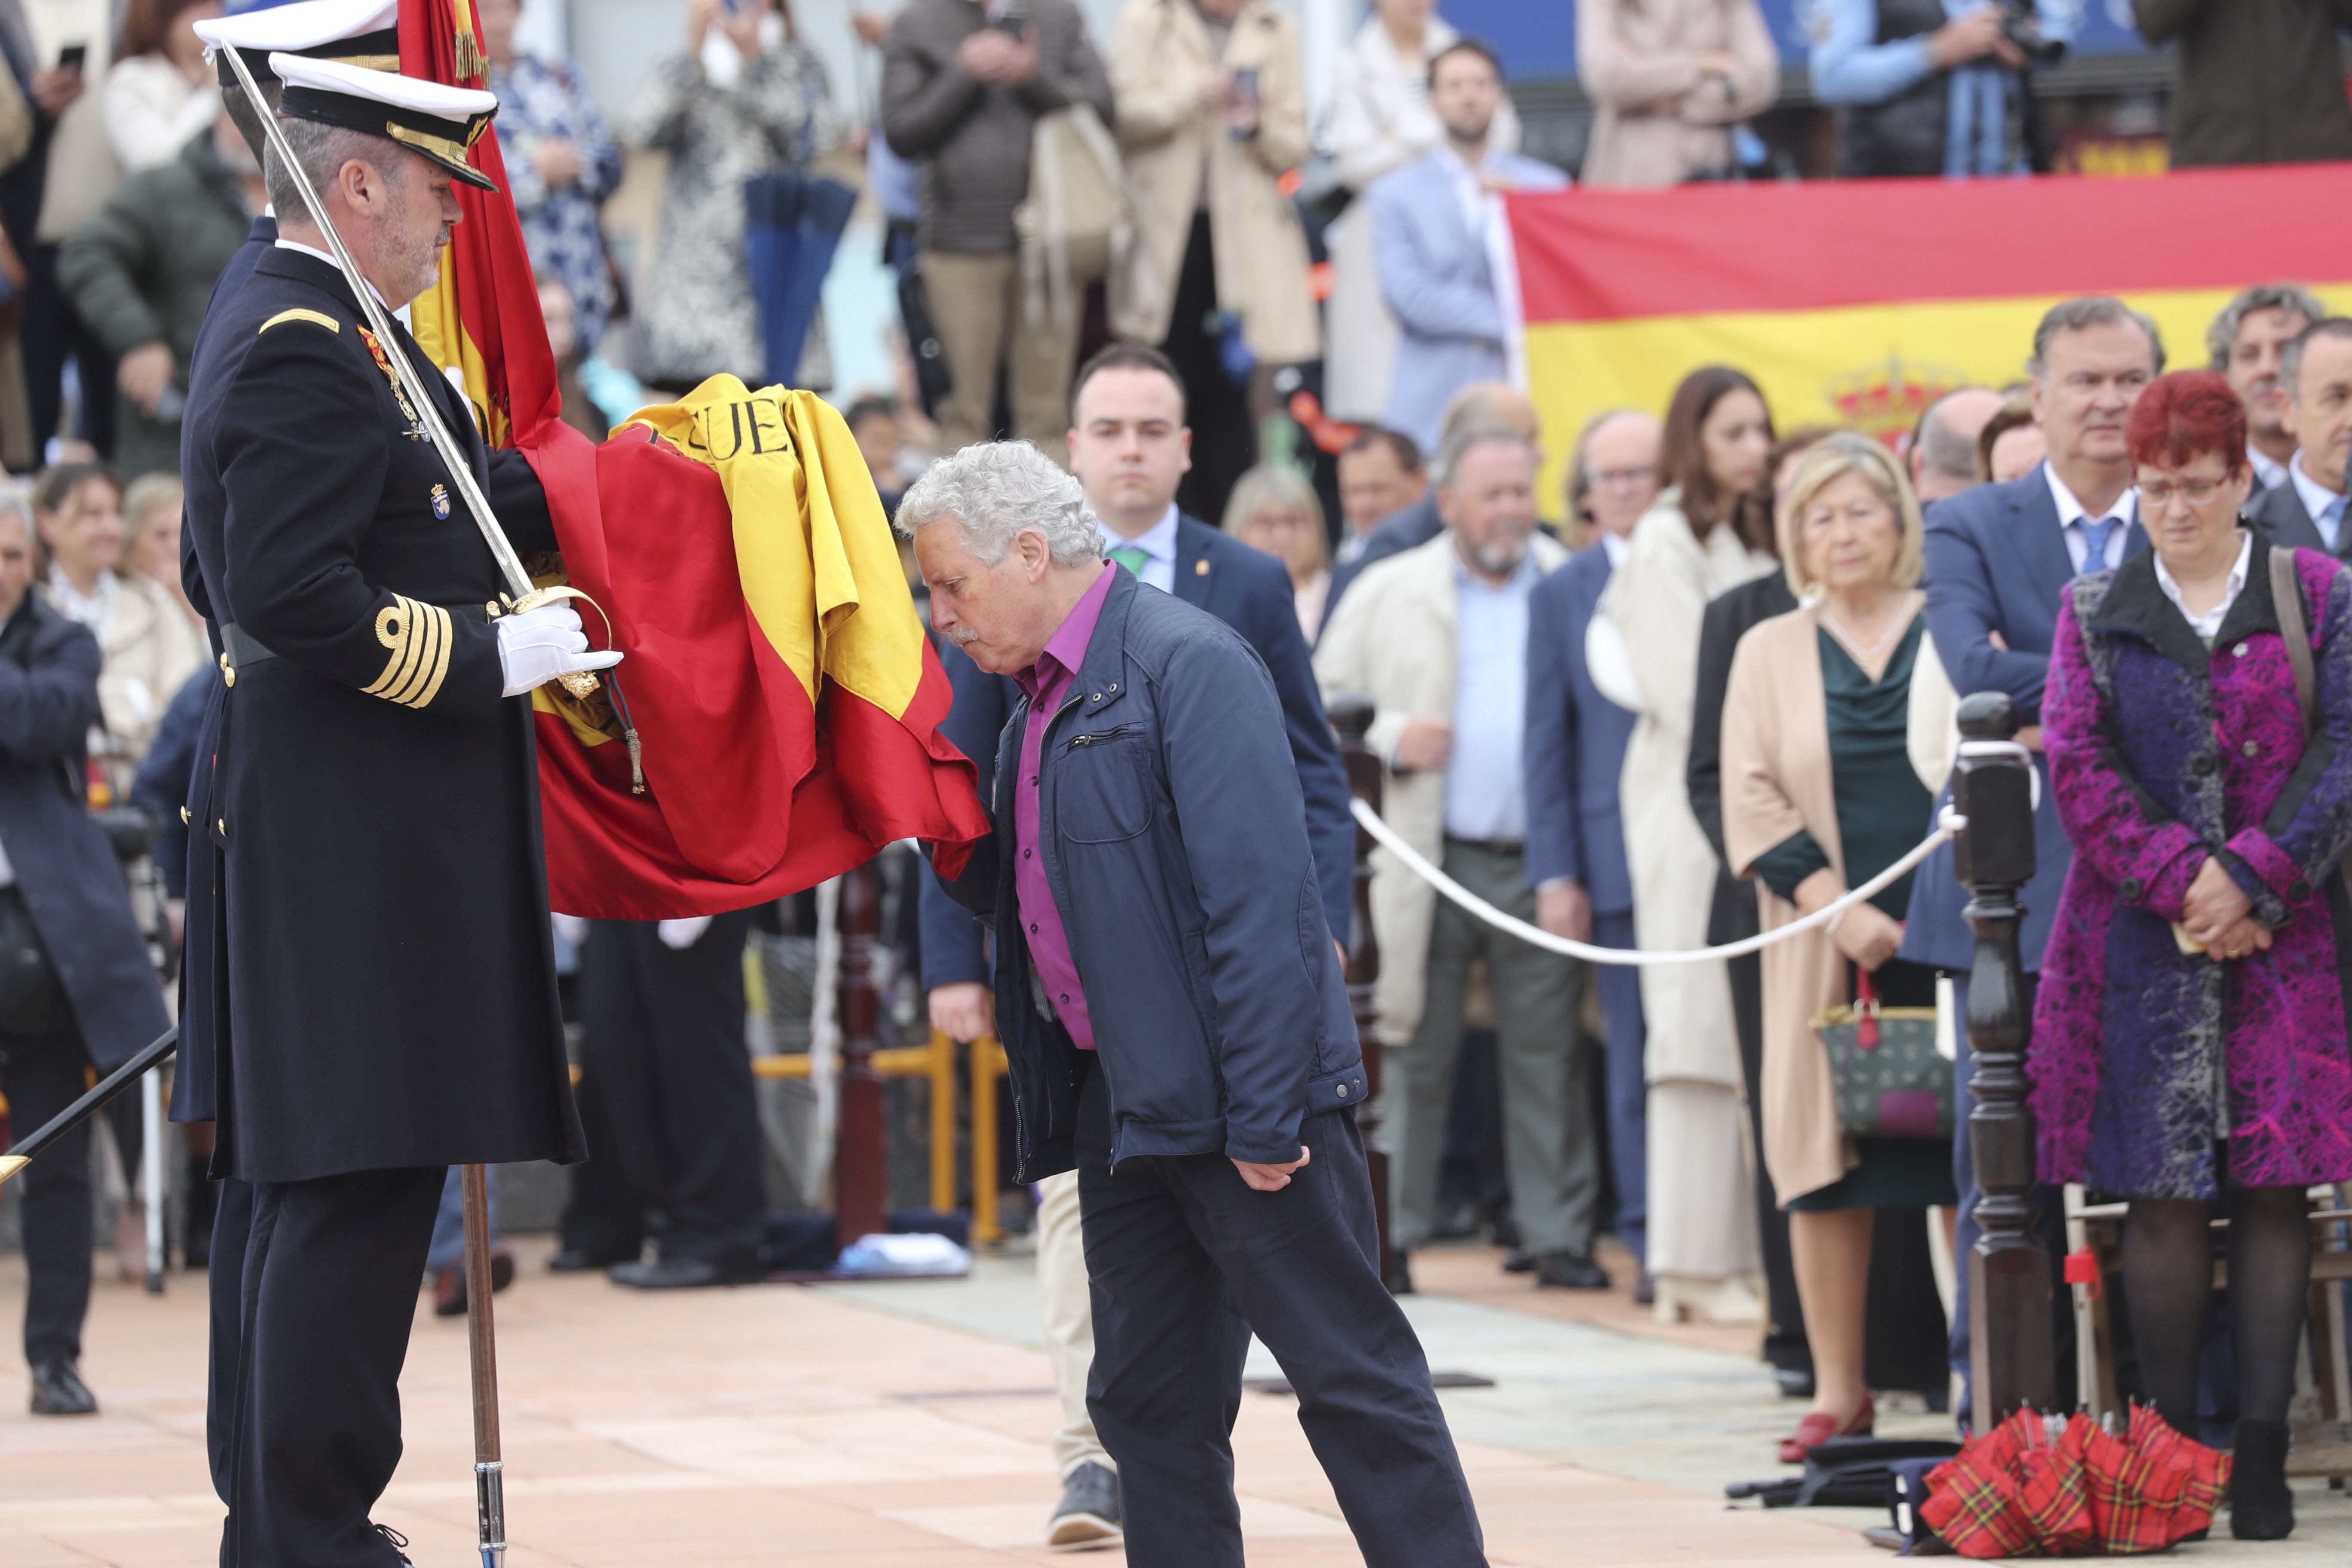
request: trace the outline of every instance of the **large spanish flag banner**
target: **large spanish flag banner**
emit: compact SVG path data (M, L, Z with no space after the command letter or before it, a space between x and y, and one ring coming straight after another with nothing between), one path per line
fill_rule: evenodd
M2078 294L2116 294L2158 321L2173 366L2203 364L2205 327L2236 290L2258 282L2289 279L2315 287L2335 310L2352 310L2352 165L2305 165L2181 173L2145 179L1918 180L1693 186L1658 192L1574 191L1508 198L1522 310L1526 377L1543 416L1554 481L1577 434L1592 414L1624 405L1663 412L1678 380L1701 364L1730 363L1755 376L1780 428L1818 422L1854 425L1888 439L1909 429L1926 405L1955 385L2003 386L2022 378L2035 323L2053 302Z
M521 449L546 489L562 558L526 561L540 583L566 582L593 601L581 612L596 647L609 636L629 657L593 699L574 702L551 685L533 694L550 895L556 910L586 917L646 920L722 912L769 900L858 865L898 838L932 840L939 868L953 876L989 828L971 763L937 732L950 704L949 684L923 633L871 477L838 415L813 395L715 380L678 405L646 410L600 447L562 422L555 367L494 127L471 152L499 192L457 186L465 215L442 258L440 284L411 310L419 344L462 386L489 442ZM401 0L401 55L406 73L467 88L486 85L471 0Z

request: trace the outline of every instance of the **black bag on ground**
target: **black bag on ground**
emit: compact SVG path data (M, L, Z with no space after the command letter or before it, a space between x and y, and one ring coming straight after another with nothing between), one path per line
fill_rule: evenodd
M1959 1444L1951 1441L1841 1437L1831 1439L1811 1450L1801 1477L1767 1481L1733 1483L1725 1488L1727 1497L1736 1500L1756 1499L1765 1509L1804 1506L1884 1508L1890 1491L1893 1464L1898 1460L1949 1458L1959 1452Z

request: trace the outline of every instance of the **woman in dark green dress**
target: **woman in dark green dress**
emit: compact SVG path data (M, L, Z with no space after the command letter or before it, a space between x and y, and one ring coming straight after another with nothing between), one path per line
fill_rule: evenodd
M1755 626L1740 643L1730 678L1723 737L1726 848L1736 872L1759 880L1761 924L1768 931L1826 906L1895 862L1927 833L1933 797L1910 763L1906 742L1912 682L1923 668L1937 674L1920 612L1920 510L1898 466L1880 444L1843 433L1815 446L1794 478L1782 539L1783 562L1801 608ZM1839 1122L1827 1055L1811 1022L1824 1008L1853 1000L1864 971L1885 1006L1933 1006L1933 973L1895 958L1911 883L1907 875L1834 922L1769 948L1763 957L1763 1155L1790 1220L1791 1248L1816 1370L1816 1405L1781 1450L1791 1461L1828 1436L1870 1432L1874 1410L1861 1371L1874 1210L1955 1205L1948 1140L1848 1137Z

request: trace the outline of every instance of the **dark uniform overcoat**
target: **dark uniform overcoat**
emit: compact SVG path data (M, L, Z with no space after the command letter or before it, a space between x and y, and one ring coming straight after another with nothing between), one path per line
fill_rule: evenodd
M187 1010L197 1045L188 1069L211 1079L220 1131L216 1169L253 1182L294 1182L366 1169L583 1157L557 1010L529 700L501 698L502 672L485 608L506 587L454 484L390 373L388 355L405 354L423 373L519 550L554 547L543 496L520 458L486 451L462 403L396 322L390 342L373 341L339 271L316 257L279 247L264 256L234 300L222 300L191 400L190 522L206 615L237 632L214 755L199 764L200 838L212 853L210 897L192 910Z

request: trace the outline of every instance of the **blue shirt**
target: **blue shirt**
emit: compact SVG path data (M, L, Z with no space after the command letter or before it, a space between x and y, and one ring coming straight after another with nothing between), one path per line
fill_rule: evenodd
M1526 821L1522 761L1529 599L1539 574L1530 554L1500 587L1470 572L1456 556L1453 563L1458 595L1457 679L1451 757L1447 767L1444 830L1449 837L1476 840L1521 840Z
M1173 594L1180 511L1172 501L1163 518L1144 534L1133 539L1124 539L1097 520L1107 557L1114 551L1140 549L1148 558L1136 574L1143 584Z

